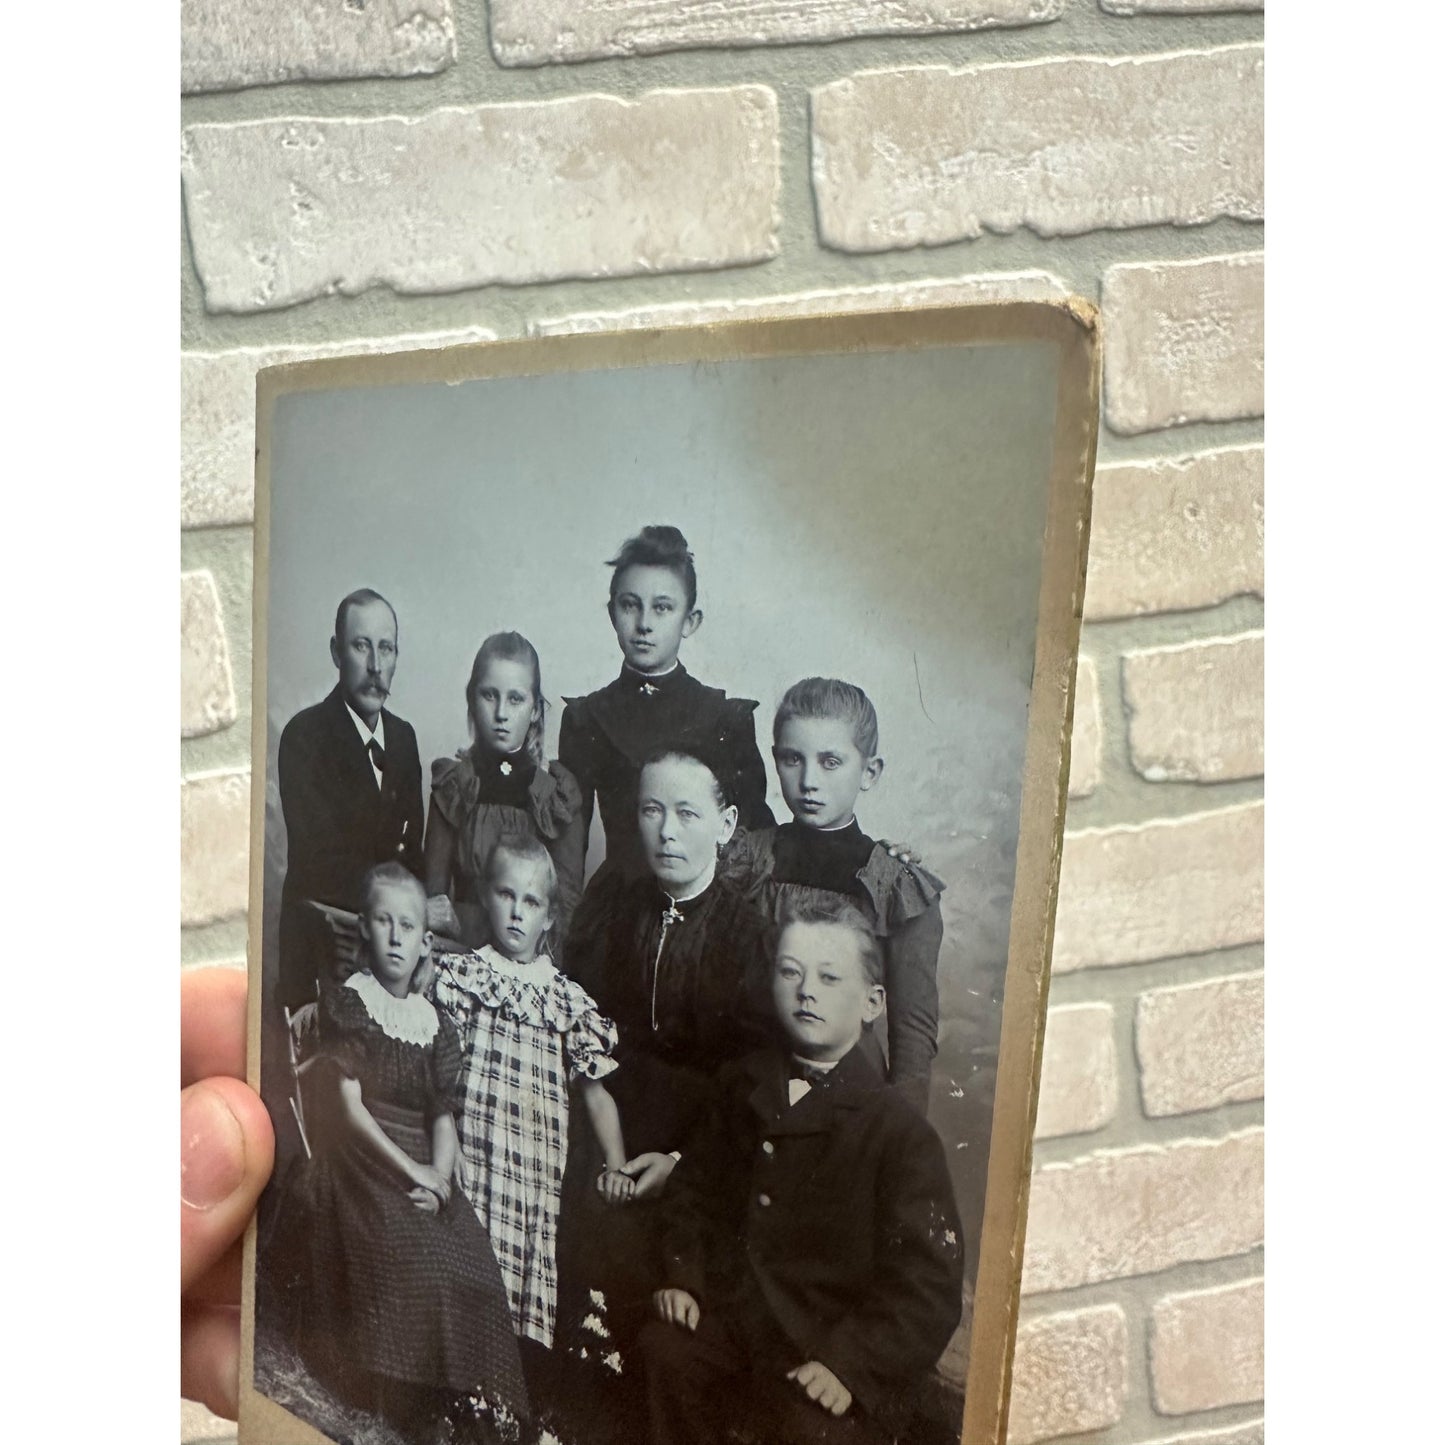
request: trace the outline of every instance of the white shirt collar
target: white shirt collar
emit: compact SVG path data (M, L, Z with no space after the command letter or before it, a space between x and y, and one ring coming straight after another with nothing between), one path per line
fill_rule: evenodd
M385 750L384 718L383 713L377 713L375 730L369 729L365 722L349 703L344 701L344 705L353 722L364 745L374 741Z

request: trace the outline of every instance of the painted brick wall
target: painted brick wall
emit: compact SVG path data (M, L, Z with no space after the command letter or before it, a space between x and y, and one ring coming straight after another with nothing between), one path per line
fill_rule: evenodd
M1084 294L1103 306L1106 388L1063 883L1010 1440L1019 1445L1065 1437L1094 1445L1258 1445L1262 1440L1262 35L1262 0L777 0L740 6L645 0L251 0L183 0L182 848L183 964L244 957L250 671L252 375L268 361L501 336L877 304L879 300ZM226 1439L233 1428L185 1406L181 1437ZM397 245L388 219L401 205L416 239Z

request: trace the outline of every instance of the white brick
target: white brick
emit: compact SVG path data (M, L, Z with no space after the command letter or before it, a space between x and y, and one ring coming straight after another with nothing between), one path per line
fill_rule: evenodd
M1089 1132L1101 1128L1115 1116L1118 1098L1117 1053L1113 1038L1114 1009L1106 1003L1051 1007L1047 1019L1035 1135L1039 1139Z
M181 0L181 77L185 93L287 82L367 77L401 77L436 73L452 65L457 55L451 0L243 0Z
M204 570L180 575L181 716L181 737L195 737L221 730L235 722L237 711L231 665L220 601L212 574Z
M1108 341L1104 349L1105 416L1112 431L1133 434L1194 422L1232 421L1264 415L1264 265L1262 252L1193 261L1119 265L1106 270L1101 287L1103 329Z
M761 261L776 253L779 176L777 96L764 86L653 92L632 100L590 94L560 100L441 109L420 117L277 120L191 126L185 133L182 177L193 253L209 310L249 312L283 307L328 294L354 295L379 285L404 293L438 293L486 285L718 268Z
M1264 975L1256 972L1144 992L1136 1005L1135 1033L1143 1110L1150 1116L1174 1115L1217 1107L1230 1102L1261 1099L1264 1093Z
M1225 217L1256 221L1263 215L1262 46L1249 45L1205 51L1127 58L1081 57L952 69L927 67L861 73L813 91L813 173L822 241L841 250L866 252L934 245L1026 228L1044 236L1157 224L1198 224Z
M495 339L495 333L483 327L450 331L358 338L311 346L292 345L211 353L181 353L181 526L187 528L249 524L254 516L254 456L256 441L255 380L259 368L322 358L438 348Z
M1066 1289L1106 1280L1159 1272L1183 1263L1240 1255L1260 1246L1264 1237L1264 1129L1249 1129L1215 1141L1194 1139L1121 1150L1101 1151L1079 1160L1043 1166L1035 1172L1030 1190L1022 1290L1027 1293Z
M181 920L184 927L218 922L245 914L248 902L250 775L248 769L201 774L181 782Z
M1148 781L1220 782L1260 776L1264 770L1264 633L1256 631L1234 637L1196 641L1177 646L1127 652L1120 658L1130 757L1135 770Z
M958 278L902 282L742 299L713 299L664 303L625 310L573 314L529 323L529 334L550 335L707 324L768 317L825 315L869 311L974 304L1011 300L1048 301L1066 298L1070 293L1063 280L1042 270L1011 273L986 273Z
M1027 1320L1017 1330L1007 1435L1008 1445L1027 1445L1061 1436L1106 1428L1121 1421L1128 1392L1126 1373L1128 1326L1121 1307L1110 1305Z
M1029 25L1056 19L1065 0L888 0L752 0L747 4L720 4L713 0L692 0L660 5L654 0L490 0L492 51L502 65L526 66L609 57L626 57L682 49L817 42L877 35L917 35L969 31L988 27Z
M1199 953L1256 942L1263 937L1263 803L1255 803L1142 825L1080 830L1065 835L1052 967L1056 973Z
M1166 1439L1151 1440L1147 1445L1265 1445L1264 1420L1260 1418L1240 1426L1186 1432L1182 1434L1172 1434Z
M1097 669L1093 658L1080 656L1077 668L1068 791L1069 798L1081 798L1089 796L1096 790L1100 772L1102 735Z
M1180 15L1225 12L1260 11L1264 9L1264 0L1099 0L1101 9L1112 15L1130 17L1142 14L1176 14Z
M1213 451L1179 459L1100 467L1095 479L1084 615L1089 620L1207 607L1241 594L1263 595L1264 448L1251 446Z
M1155 1408L1162 1414L1177 1415L1259 1401L1263 1398L1264 1282L1258 1279L1220 1288L1168 1296L1157 1301L1151 1314L1149 1344L1150 1368Z

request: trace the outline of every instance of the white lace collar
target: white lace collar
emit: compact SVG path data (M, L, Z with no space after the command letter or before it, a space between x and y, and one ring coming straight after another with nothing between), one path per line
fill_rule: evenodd
M357 994L370 1017L387 1037L417 1045L428 1045L434 1040L439 1026L436 1010L423 994L412 994L399 998L388 992L374 976L367 972L358 971L348 978L345 985Z
M486 944L477 950L477 955L499 973L541 985L547 985L557 972L549 956L539 953L530 964L509 959L492 945Z

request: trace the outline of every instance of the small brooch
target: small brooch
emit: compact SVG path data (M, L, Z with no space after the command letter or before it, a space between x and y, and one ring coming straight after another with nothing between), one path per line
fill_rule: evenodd
M656 694L659 690L657 687L650 683L644 683L639 686L639 691L643 694L649 696Z
M664 925L671 925L683 921L683 915L670 900L668 907L662 913L661 920Z
M512 766L509 761L503 759L499 765L499 771L504 776L510 776L513 770Z

